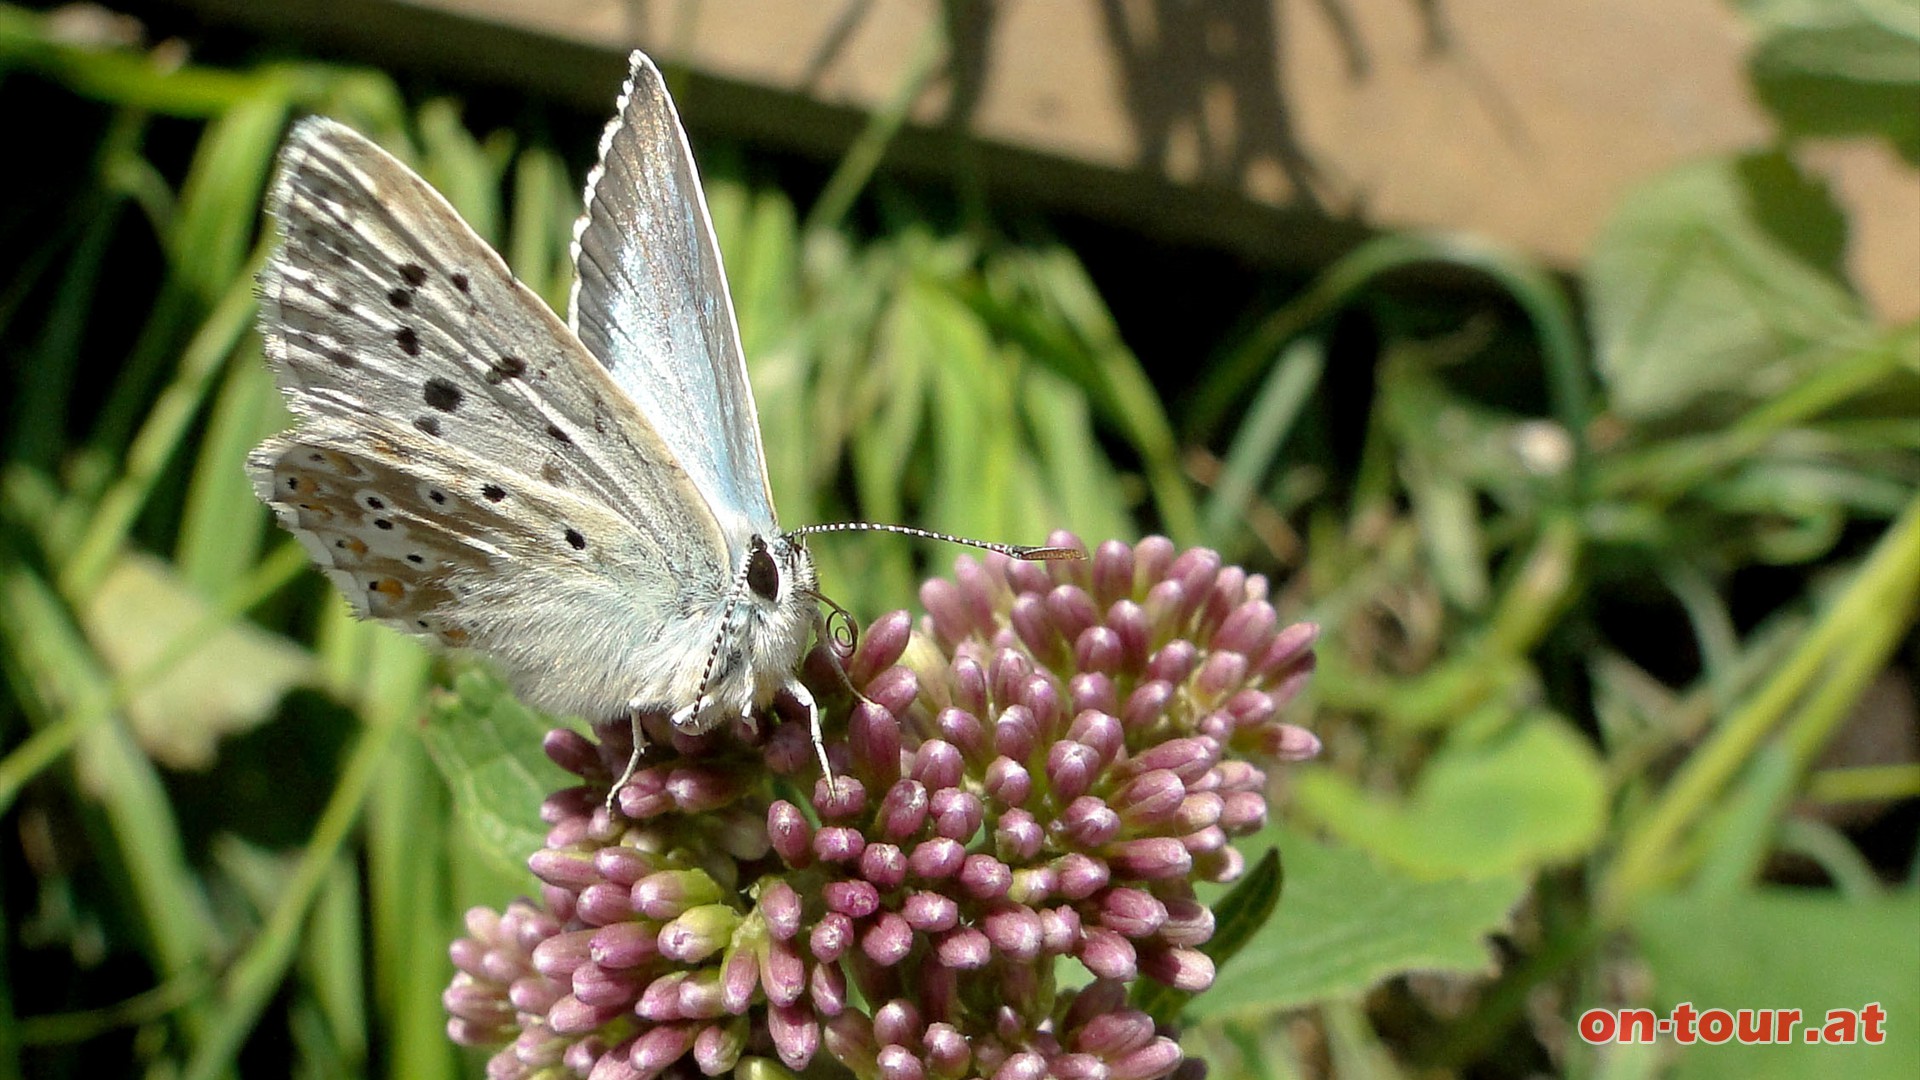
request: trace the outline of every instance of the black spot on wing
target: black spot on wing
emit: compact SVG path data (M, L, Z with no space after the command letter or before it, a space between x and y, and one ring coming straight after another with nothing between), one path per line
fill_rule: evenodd
M577 529L567 528L564 534L566 540L570 546L576 550L584 550L586 546L586 539Z
M517 357L508 355L501 357L493 363L484 378L490 385L497 385L509 378L519 378L525 373L527 366L525 361Z
M556 441L565 444L570 444L572 441L571 437L563 430L556 425L549 423L546 429L547 434Z
M396 287L388 292L387 297L389 303L395 308L404 309L411 307L414 294L413 290Z
M417 289L424 284L427 278L427 272L424 267L413 263L407 263L398 268L402 279L407 285Z
M498 503L506 497L506 491L497 485L491 484L485 484L481 490L483 495L488 501Z
M411 357L417 357L420 353L420 346L417 332L412 327L401 327L394 333L394 339L402 351Z
M426 381L423 388L423 399L427 405L442 412L451 413L456 410L464 398L464 394L456 384L442 377L433 377Z
M441 435L441 426L438 418L431 416L422 416L414 419L414 426L419 430L427 435L437 437Z
M450 280L456 290L464 294L469 293L470 287L470 282L468 276L464 273L457 272L449 276Z

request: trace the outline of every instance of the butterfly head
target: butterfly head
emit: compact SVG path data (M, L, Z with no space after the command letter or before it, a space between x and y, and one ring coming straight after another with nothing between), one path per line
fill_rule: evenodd
M738 591L739 599L752 604L768 614L798 611L810 611L817 578L811 555L800 540L781 534L766 536L756 534L750 538L746 559L740 571Z

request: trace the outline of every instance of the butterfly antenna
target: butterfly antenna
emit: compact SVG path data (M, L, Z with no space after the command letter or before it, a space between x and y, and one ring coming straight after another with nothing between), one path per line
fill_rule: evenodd
M832 599L816 590L803 590L802 595L815 602L827 606L832 612L822 624L832 642L840 651L850 654L857 648L859 637L859 626L852 613Z
M1017 560L1028 561L1052 561L1085 559L1085 553L1075 548L1052 546L1024 546L985 541L908 526L860 522L841 522L804 526L786 533L790 539L818 533L851 532L883 532L946 542L996 552Z

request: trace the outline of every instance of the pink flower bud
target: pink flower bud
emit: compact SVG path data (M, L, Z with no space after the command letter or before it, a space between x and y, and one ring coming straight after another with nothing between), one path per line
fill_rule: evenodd
M1011 705L1002 711L996 720L993 733L994 750L1001 756L1017 762L1028 761L1033 755L1039 746L1039 728L1030 711L1024 705Z
M876 1057L876 1064L879 1080L924 1080L926 1073L923 1065L918 1056L904 1046L895 1044L883 1046Z
M1068 802L1087 792L1101 767L1100 756L1094 749L1078 742L1063 740L1053 744L1048 751L1046 769L1056 802Z
M847 738L854 770L884 788L892 784L899 774L902 737L899 720L883 706L870 702L856 702L849 720Z
M803 903L798 894L785 879L773 879L763 886L758 898L757 907L772 937L779 940L791 940L798 932L803 916Z
M591 943L598 930L583 929L558 933L542 941L532 950L531 963L536 971L553 978L565 977L581 964L589 962Z
M805 964L789 942L769 941L761 958L760 982L769 1002L773 1006L789 1005L799 999L805 988Z
M690 1050L698 1028L689 1024L665 1024L645 1030L635 1039L628 1059L643 1077L657 1076Z
M884 837L891 841L903 841L911 838L919 833L928 812L929 796L927 788L917 780L902 779L889 789L877 813L877 822Z
M914 943L913 929L902 915L890 911L881 913L861 936L861 951L875 964L881 967L890 967L905 959L912 950Z
M866 810L867 794L865 786L856 776L835 776L830 780L822 776L816 781L811 802L824 821L842 822L860 815Z
M805 815L794 804L778 799L770 805L768 812L768 836L774 851L786 865L798 869L811 865L812 859L811 843L812 829Z
M930 801L930 811L935 832L939 835L965 842L980 828L984 814L984 808L978 796L959 788L949 787L934 792Z
M877 889L869 882L861 880L845 880L826 883L822 890L822 897L829 910L842 913L853 919L865 918L878 909L880 900Z
M583 1004L596 1008L625 1009L636 1001L644 985L642 978L630 972L609 970L588 962L575 969L570 978L570 987L574 997Z
M549 884L577 891L599 881L600 877L590 854L554 850L549 848L534 853L528 860L529 868L536 877Z
M992 1080L1044 1080L1047 1076L1047 1067L1045 1058L1039 1054L1028 1050L1010 1056L992 1075Z
M859 860L859 873L881 891L890 891L900 886L905 880L908 869L907 857L898 846L886 843L874 843L866 846Z
M985 900L997 898L1005 894L1011 883L1011 870L1007 865L989 855L983 853L965 856L958 877L961 888L969 896L975 899Z
M1040 917L1030 908L1023 905L1007 904L996 908L988 913L982 921L982 929L994 948L1007 959L1023 963L1038 957L1042 946L1042 930Z
M1074 643L1074 661L1077 668L1084 672L1098 672L1111 675L1123 669L1125 658L1125 651L1120 636L1107 626L1097 625L1089 627L1082 632Z
M989 797L1004 805L1017 807L1025 804L1031 792L1031 776L1024 766L1006 757L998 757L991 762L986 772L983 787Z
M982 931L971 927L959 927L940 936L935 946L935 955L939 962L945 966L961 970L971 970L986 966L991 957L992 950L990 941Z
M633 849L622 846L601 847L593 853L594 866L599 875L612 884L630 887L641 878L657 869L656 859Z
M881 672L898 662L910 641L912 617L905 610L896 610L880 617L865 627L852 657L847 660L845 667L849 681L856 686L865 685Z
M966 858L965 848L957 841L944 837L935 837L917 845L909 855L909 871L915 877L926 880L934 880L950 876L960 870Z
M605 882L600 882L588 887L580 893L575 905L576 917L591 926L604 926L631 919L636 913L631 903L628 888Z
M911 1001L901 998L894 998L881 1005L873 1014L873 1038L877 1043L906 1045L919 1043L925 1024L921 1010Z
M907 897L901 908L903 917L913 929L925 933L935 933L950 929L958 924L958 906L953 899L937 892L916 892Z
M1212 938L1215 922L1212 910L1192 897L1166 898L1167 920L1160 930L1159 939L1171 945L1199 946Z
M713 954L726 945L739 925L742 916L728 905L716 903L692 908L662 927L658 938L661 956L683 963L696 963Z
M1108 883L1110 874L1106 861L1078 852L1071 852L1059 858L1054 864L1059 876L1058 893L1068 900L1079 900L1090 896Z
M1198 949L1154 944L1141 948L1139 962L1142 973L1173 988L1191 993L1198 993L1210 987L1215 977L1215 967L1212 960Z
M1110 801L1123 823L1137 827L1156 827L1171 824L1182 802L1187 797L1186 787L1171 769L1156 769L1142 774L1125 784Z
M700 1029L694 1040L692 1051L696 1066L705 1076L716 1076L731 1072L738 1061L747 1044L748 1026L743 1017L726 1022L710 1024Z
M1133 549L1119 540L1109 540L1099 545L1092 557L1091 576L1094 595L1101 606L1107 606L1124 597L1131 595L1134 587Z
M956 1027L944 1022L936 1022L928 1025L922 1040L926 1062L933 1075L944 1080L955 1080L964 1074L971 1060L971 1052L966 1038Z
M1087 926L1082 929L1081 939L1076 954L1084 965L1099 978L1130 982L1135 976L1137 960L1136 951L1132 943L1116 931L1103 927Z
M1073 951L1077 945L1082 928L1082 922L1078 912L1074 908L1063 905L1058 907L1043 909L1039 913L1043 953L1050 955L1062 955Z
M1182 1056L1178 1044L1171 1039L1162 1037L1155 1039L1146 1046L1114 1061L1110 1065L1109 1080L1149 1080L1166 1076L1179 1066Z
M723 892L717 883L702 870L665 870L648 876L635 883L631 891L632 906L650 918L663 920L674 919L693 906L716 903L723 898Z
M826 1017L838 1016L846 1007L846 985L844 973L839 965L834 963L817 963L812 965L809 975L809 996L817 1012Z
M651 923L625 922L611 924L591 933L588 946L589 958L598 965L609 968L627 968L636 967L658 957L657 928Z
M1079 587L1061 584L1045 596L1045 606L1058 635L1069 641L1075 640L1085 631L1093 627L1099 621L1099 610L1092 597Z
M588 1033L610 1022L627 1011L624 1006L598 1007L587 1005L571 995L559 999L546 1015L546 1024L553 1032L564 1035Z
M814 854L820 861L831 864L843 864L857 862L865 850L866 841L859 829L846 826L826 826L816 831L812 847Z
M1126 877L1149 880L1160 880L1185 876L1192 867L1193 857L1178 838L1164 837L1146 837L1117 842L1107 852L1107 861L1115 874Z
M1140 684L1129 696L1120 714L1124 729L1133 732L1144 732L1150 730L1165 717L1175 698L1175 687L1172 682L1157 679Z
M1228 615L1214 635L1213 644L1216 649L1230 650L1246 658L1257 659L1263 656L1272 641L1278 626L1278 618L1271 604L1261 601L1252 601L1239 605Z
M809 935L809 952L823 963L832 963L840 959L852 945L854 937L854 928L851 918L840 912L828 912L817 921Z

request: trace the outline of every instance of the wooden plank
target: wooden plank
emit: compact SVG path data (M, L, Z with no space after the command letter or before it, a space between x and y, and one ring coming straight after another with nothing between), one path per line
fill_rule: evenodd
M1573 269L1609 211L1638 181L1686 159L1766 144L1771 129L1744 82L1744 24L1724 0L1330 0L1320 3L1244 0L1183 4L1127 0L1005 0L952 6L963 17L945 31L960 61L920 97L888 165L917 173L950 174L963 159L950 135L957 128L978 141L963 162L996 191L1285 264L1317 266L1370 230L1433 227L1473 231ZM679 91L690 126L836 157L858 132L867 112L892 97L947 6L932 0L715 0L651 3L610 0L182 0L206 13L278 32L299 31L383 63L423 66L474 78L515 82L594 106L605 103L631 44L690 71ZM1885 318L1920 316L1920 178L1874 145L1824 146L1808 157L1853 212L1850 270Z

